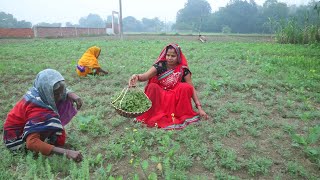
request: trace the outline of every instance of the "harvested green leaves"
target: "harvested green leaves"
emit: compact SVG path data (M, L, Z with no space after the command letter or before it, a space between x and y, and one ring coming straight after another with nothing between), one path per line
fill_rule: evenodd
M143 112L147 110L151 107L151 102L143 92L138 90L129 90L125 93L121 94L120 98L118 93L113 99L113 101L115 100L117 101L113 102L114 106L124 111L129 112Z

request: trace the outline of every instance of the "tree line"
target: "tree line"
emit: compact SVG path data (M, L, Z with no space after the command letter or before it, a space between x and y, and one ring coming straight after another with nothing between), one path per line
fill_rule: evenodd
M209 3L205 0L188 0L185 4L183 8L178 11L176 15L176 22L164 22L157 18L150 19L145 17L141 21L132 16L130 16L123 18L123 32L174 32L178 31L199 32L245 33L274 33L278 32L280 26L289 22L294 23L296 27L302 28L308 25L315 25L319 27L320 23L320 14L319 16L320 2L313 0L307 5L291 5L275 0L266 0L262 6L256 4L254 0L230 0L228 4L217 11L213 12ZM108 16L106 20L102 19L98 14L90 14L86 17L80 18L78 24L72 24L71 22L67 22L64 26L71 27L94 27L92 28L106 27L106 24L111 23L111 16ZM0 12L0 27L15 28L26 27L31 28L32 24L29 22L16 20L13 15ZM36 24L37 26L56 27L61 27L63 23L49 23L44 22Z
M320 22L319 14L315 8L317 4L315 0L306 5L292 5L290 6L285 3L274 0L266 0L262 6L256 4L254 0L230 0L228 4L224 7L221 7L218 11L211 13L211 8L209 3L205 0L188 0L184 8L178 11L176 23L173 29L186 29L194 31L209 32L256 33L274 33L279 23L283 21L287 21L294 19L299 26L302 27L307 24L319 24Z

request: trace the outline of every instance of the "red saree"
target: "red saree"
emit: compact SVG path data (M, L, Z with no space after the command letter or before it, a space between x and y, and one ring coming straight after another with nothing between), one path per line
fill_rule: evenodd
M173 69L169 69L163 73L157 75L149 80L147 85L145 88L145 92L152 102L152 107L146 112L140 116L137 117L136 120L145 123L149 127L156 127L166 129L181 129L185 127L190 123L197 122L200 118L199 114L193 110L191 101L193 93L193 88L189 83L182 82L183 73L183 69L187 68L188 70L187 61L185 57L181 51L179 46L175 44L168 44L162 51L156 62L162 61L166 61L166 50L168 46L172 46L177 53L178 57L179 65Z

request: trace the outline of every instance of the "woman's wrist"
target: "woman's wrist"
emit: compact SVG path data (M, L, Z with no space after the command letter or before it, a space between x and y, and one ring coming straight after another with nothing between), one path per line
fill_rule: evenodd
M68 97L72 100L74 101L81 98L76 94L73 92L72 92L68 94Z
M66 149L54 146L52 150L52 153L58 154L65 155L68 153L68 150Z
M196 107L197 109L202 108L201 103L196 103Z
M67 149L65 149L64 155L68 158L69 158L69 150Z

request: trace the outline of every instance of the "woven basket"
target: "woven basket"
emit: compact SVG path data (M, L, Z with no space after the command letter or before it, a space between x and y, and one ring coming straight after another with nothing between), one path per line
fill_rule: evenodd
M128 112L119 108L118 108L113 104L120 98L121 98L120 103L120 105L127 92L129 88L124 88L121 92L119 96L113 101L111 103L112 107L115 109L118 114L124 117L130 118L134 118L140 115L141 115L146 112L151 108L151 105L150 106L148 109L142 112ZM141 90L148 99L151 102L149 103L152 104L151 101L145 93Z

